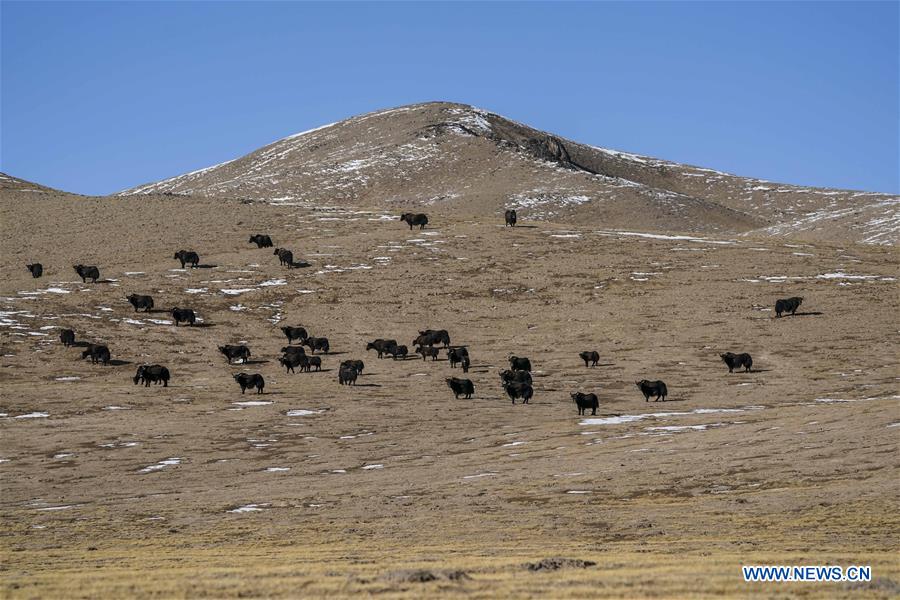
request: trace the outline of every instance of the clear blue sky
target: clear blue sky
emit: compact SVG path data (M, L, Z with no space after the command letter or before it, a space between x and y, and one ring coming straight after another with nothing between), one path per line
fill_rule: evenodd
M85 195L107 193L232 159L289 134L379 108L431 100L448 100L472 104L578 141L784 182L900 193L898 145L900 56L898 3L365 3L51 3L2 1L0 171Z

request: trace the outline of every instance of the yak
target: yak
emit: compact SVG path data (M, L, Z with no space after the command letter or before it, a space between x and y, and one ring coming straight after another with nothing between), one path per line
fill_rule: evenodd
M167 387L170 376L169 370L165 367L157 364L152 365L142 365L138 367L136 374L133 378L134 384L143 383L145 387L149 387L152 382L159 384L162 383L163 387Z
M136 313L141 309L148 313L154 306L154 302L152 296L144 295L131 294L125 298L133 305Z
M458 364L462 363L462 361L465 355L459 352L459 349L453 348L448 350L448 358L451 368L455 368Z
M391 354L393 349L397 347L397 341L393 339L385 339L379 338L366 344L366 352L373 349L376 350L378 359L382 358L384 354Z
M655 381L650 381L645 379L635 383L645 397L645 402L649 401L649 397L655 395L656 397L655 401L666 400L667 392L667 387L665 383L659 380Z
M423 229L428 222L428 218L425 214L417 213L419 214L411 213L403 213L399 218L400 221L405 221L409 226L411 231L414 225L419 226L420 230Z
M399 345L397 346L393 346L388 352L392 357L395 361L399 358L405 359L409 353L407 345Z
M303 354L301 364L301 371L310 372L313 368L317 371L321 371L322 362L320 357L316 356L312 356L308 357Z
M508 360L510 364L511 369L515 371L531 371L532 369L530 361L528 358L514 356L510 356Z
M752 357L746 353L736 354L729 352L720 355L720 359L729 367L729 373L732 373L735 368L744 368L746 372L750 372L752 367Z
M273 243L269 235L263 234L255 234L250 236L248 243L255 243L258 248L265 248L272 247Z
M786 299L777 299L775 306L776 317L781 317L783 312L790 312L791 315L794 315L796 311L800 306L803 300L803 297L793 297Z
M301 344L309 337L307 331L302 327L296 327L284 326L280 328L284 334L287 338L290 345L294 339L300 340Z
M578 414L583 416L587 409L592 409L592 415L596 415L596 411L599 407L599 400L596 394L592 393L586 394L580 392L576 392L571 394L572 399L576 404L578 408Z
M195 269L200 261L199 255L196 252L183 250L180 250L175 253L173 258L180 261L182 270L188 264Z
M109 363L111 356L109 348L105 345L94 344L90 344L82 354L82 359L89 357L91 358L91 362L95 364L101 361L105 366Z
M584 361L586 367L591 366L596 367L599 361L600 357L598 351L586 351L579 354L580 358Z
M508 383L515 382L532 384L532 377L529 371L523 371L503 370L499 375L503 384Z
M191 327L196 323L196 315L192 309L184 309L176 307L172 309L172 315L176 328L180 322L188 323Z
M294 263L293 258L293 254L290 250L281 248L275 248L273 255L278 255L281 266L287 266L292 269Z
M26 268L27 268L34 278L40 278L43 273L43 267L41 263L35 263L33 264L26 264Z
M447 330L432 330L428 329L423 331L419 331L419 335L412 343L413 346L432 346L436 344L443 344L444 348L448 348L450 345L450 337Z
M73 268L86 284L87 279L91 279L92 283L96 283L100 276L99 268L95 266L87 266L80 264L72 266Z
M314 355L316 350L320 350L327 354L329 353L330 347L328 339L324 337L316 338L318 337L308 337L301 343L309 348Z
M66 347L71 346L75 344L75 334L73 330L69 329L63 329L60 333L59 338L62 344Z
M353 365L347 364L342 364L339 369L338 376L339 384L344 385L356 385L356 380L359 374L357 370Z
M352 367L356 370L358 374L362 374L364 367L364 362L361 360L354 360L350 359L341 362L340 367L348 366Z
M306 354L305 350L303 346L288 346L280 348L284 355L304 355Z
M517 215L516 210L510 209L505 211L505 222L506 226L515 226L517 221Z
M460 395L465 395L465 399L470 399L475 392L474 385L472 381L468 379L454 378L447 378L446 382L453 392L456 399L458 399Z
M305 354L300 354L290 353L284 355L279 359L279 363L286 368L286 372L293 373L295 367L300 366L302 373L304 367L304 363L308 364L308 360Z
M529 400L533 397L533 388L529 383L511 382L505 382L503 386L507 394L511 399L513 404L515 404L515 398L523 398L523 404L527 404Z
M245 364L251 355L250 350L246 345L226 345L218 347L219 351L225 356L229 364L236 359L241 359Z
M468 373L470 366L470 360L468 356L467 355L462 357L461 366L464 373Z
M416 350L416 352L422 355L424 361L430 356L432 359L432 361L436 361L438 357L439 353L439 349L432 346L419 346Z
M262 394L265 386L265 382L263 376L260 374L253 374L241 373L233 376L235 380L240 386L243 394L245 393L246 389L255 387L258 394Z

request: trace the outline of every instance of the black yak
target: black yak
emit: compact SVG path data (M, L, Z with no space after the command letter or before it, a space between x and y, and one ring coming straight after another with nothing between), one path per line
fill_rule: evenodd
M282 266L287 266L292 269L294 263L293 258L293 254L290 250L281 248L276 248L273 253L273 255L277 255Z
M269 235L263 234L255 234L250 236L248 243L255 243L258 248L263 248L272 247L273 243Z
M241 359L245 364L251 355L250 350L246 345L226 345L218 347L219 351L225 356L229 364L236 359Z
M36 263L32 264L27 264L26 266L30 273L32 274L33 278L40 278L43 273L43 267L41 263Z
M456 399L458 399L460 395L465 395L465 399L470 399L475 392L474 385L472 381L468 379L452 378L447 378L446 382L453 392Z
M397 360L398 358L405 359L409 353L407 345L396 345L389 349L388 352L394 360Z
M355 385L359 373L353 365L349 364L342 364L339 369L338 376L339 384L344 385Z
M508 360L510 364L511 369L515 371L531 371L532 369L531 364L528 358L522 358L515 356L510 356Z
M75 344L75 335L74 330L68 329L61 330L59 338L62 344L67 347Z
M571 394L572 399L576 404L578 408L578 414L583 416L587 409L592 409L592 415L596 415L596 411L599 407L599 400L596 394L592 393L586 394L580 392L576 392Z
M400 216L399 220L404 221L409 225L411 231L414 225L419 226L420 230L423 229L428 222L428 217L424 214L404 213Z
M348 359L340 363L340 367L349 366L355 368L358 374L362 374L364 367L364 363L362 360L358 360Z
M154 306L154 302L152 296L144 295L131 294L125 298L133 305L136 313L141 309L148 313Z
M790 312L791 315L794 315L796 311L800 306L803 300L803 297L793 297L786 299L780 299L776 301L775 307L776 317L781 317L783 312Z
M90 278L94 284L100 278L100 273L98 267L94 266L87 266L79 264L72 267L82 279L84 284Z
M235 380L240 386L243 394L245 393L246 389L255 387L258 394L262 394L265 384L264 377L260 374L253 374L241 373L233 376Z
M533 389L531 385L527 383L511 382L505 382L503 386L507 394L511 399L513 404L515 404L515 398L523 398L523 404L527 404L529 400L533 397Z
M184 269L186 264L190 264L191 268L196 268L200 260L199 256L196 252L183 250L180 250L175 253L173 258L177 260L181 263L181 268Z
M142 365L138 367L136 374L133 378L134 384L143 383L145 387L149 387L152 382L159 384L162 383L163 387L167 387L170 376L169 370L165 367L157 364L152 365Z
M585 362L585 367L592 366L596 367L599 361L600 357L598 352L594 351L586 351L579 354L580 358Z
M308 364L308 360L305 354L287 353L279 359L279 363L286 368L286 372L294 373L294 367L300 366L302 372L305 364Z
M415 346L432 346L438 344L442 344L447 349L450 345L450 337L447 330L432 330L428 329L423 331L419 331L419 336L413 340L412 345Z
M436 361L439 355L439 349L432 346L419 346L416 350L416 352L422 355L424 361L430 356L432 359L432 361Z
M656 396L655 401L666 400L667 392L667 387L665 383L659 380L655 381L643 380L634 383L640 389L645 398L645 402L648 401L650 396Z
M172 311L172 315L176 328L180 322L188 323L191 327L196 323L196 315L192 309L184 309L176 307Z
M732 373L735 368L744 368L746 372L750 372L752 367L752 357L746 353L736 354L729 352L720 355L721 359L729 367L729 373Z
M510 209L505 211L505 222L506 226L515 226L517 221L517 215L516 210Z
M328 339L324 337L308 337L301 343L309 348L314 355L316 350L320 350L327 354L329 353L330 347Z
M385 339L379 338L366 344L366 352L373 349L376 350L378 358L382 358L384 354L391 354L392 350L397 347L397 341L393 339Z
M282 326L281 330L287 338L290 345L294 339L298 340L302 343L308 338L308 334L304 327L298 327Z
M89 357L91 358L91 362L95 364L100 362L106 365L110 362L111 356L109 348L104 345L94 344L90 344L82 354L82 359Z
M529 371L522 371L505 370L499 373L502 383L516 382L532 384L532 377Z

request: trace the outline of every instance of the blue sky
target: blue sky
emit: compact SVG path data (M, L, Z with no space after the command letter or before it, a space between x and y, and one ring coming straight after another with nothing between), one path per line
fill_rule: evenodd
M0 6L2 61L0 99L0 171L73 192L100 194L175 175L239 156L286 135L364 112L427 100L448 100L472 104L574 140L782 182L900 193L898 144L900 93L899 3L705 3L255 3L3 2Z

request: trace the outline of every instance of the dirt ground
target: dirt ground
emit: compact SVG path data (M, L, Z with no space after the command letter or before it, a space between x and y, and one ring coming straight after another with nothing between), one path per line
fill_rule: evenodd
M524 221L519 228L433 209L428 229L412 231L379 207L328 208L175 197L82 198L63 195L11 193L1 197L0 448L2 595L9 598L188 597L304 597L376 594L386 597L698 597L713 596L896 597L900 591L898 491L898 256L893 248L796 244L780 239L733 237L673 239ZM443 380L463 373L441 361L377 359L364 345L379 336L410 344L423 328L444 328L471 352L475 398L455 400ZM871 564L874 580L866 584L746 584L740 573L744 564ZM321 373L286 374L278 363L282 325L301 325L332 342ZM529 357L534 367L535 397L529 405L511 404L498 382L509 354ZM57 340L60 327L72 327L79 340L109 344L115 364L94 366ZM312 266L290 270L246 239L263 232ZM141 363L165 364L173 374L169 388L133 386L131 378ZM666 403L645 403L634 380L664 379L671 395ZM336 366L350 357L365 360L365 370L356 387L338 385ZM729 374L718 354L727 351L752 353L755 372ZM242 395L231 375L244 371L264 374L267 393ZM252 349L250 365L228 365L215 347L241 341ZM569 393L592 390L601 398L598 415L579 417ZM587 567L530 570L525 566L553 556L595 562ZM774 319L774 300L792 295L805 298L797 316ZM199 327L172 327L169 310L189 306L203 319ZM154 296L156 312L137 315L123 297L131 292ZM182 248L199 251L203 268L182 270L172 254ZM100 266L101 282L83 284L70 266L78 262ZM601 366L585 369L578 352L599 350ZM23 264L42 261L45 277L33 280Z

